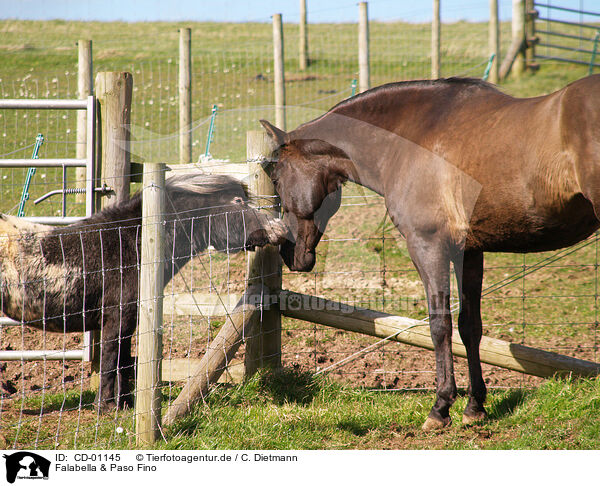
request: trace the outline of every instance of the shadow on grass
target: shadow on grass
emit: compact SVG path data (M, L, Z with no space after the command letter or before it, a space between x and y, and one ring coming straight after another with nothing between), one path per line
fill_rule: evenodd
M260 380L260 388L265 392L269 394L275 404L280 405L287 403L293 403L303 405L311 403L321 387L319 380L311 372L304 372L294 368L282 368L270 371L263 375Z
M369 432L370 428L364 424L355 419L346 419L339 422L336 426L341 430L343 430L352 433L353 435L361 437L364 436Z
M499 399L491 404L488 410L489 415L489 419L495 420L499 420L513 414L516 409L526 401L531 392L523 389L514 389L508 391Z
M40 398L30 401L27 405L32 408L22 410L25 415L42 415L58 411L89 410L94 408L96 393L88 390L83 392L81 395L78 393L70 393L65 396L61 395L52 395L45 398L43 404Z

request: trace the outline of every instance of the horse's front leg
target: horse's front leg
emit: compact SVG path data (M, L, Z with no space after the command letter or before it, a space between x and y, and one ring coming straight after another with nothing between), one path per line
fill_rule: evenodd
M452 325L450 309L450 259L443 245L435 238L414 237L407 237L408 249L412 259L420 275L426 290L428 303L431 335L434 347L436 363L436 401L423 426L424 431L442 428L450 424L449 410L457 395L452 356Z
M482 335L482 324L480 306L483 275L483 252L465 252L463 262L454 261L460 298L460 312L458 322L459 332L467 353L470 383L468 392L469 400L463 415L463 423L468 424L480 420L485 419L487 415L484 406L486 395L486 387L482 375L479 347Z

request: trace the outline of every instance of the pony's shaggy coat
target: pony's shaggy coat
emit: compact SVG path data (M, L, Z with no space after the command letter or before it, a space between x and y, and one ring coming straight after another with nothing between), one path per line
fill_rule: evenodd
M124 203L109 207L87 219L66 227L58 228L28 222L12 216L0 215L0 308L7 316L41 330L55 332L75 332L101 330L100 406L105 409L132 403L128 382L132 373L131 340L137 323L139 263L141 236L142 194L138 193ZM165 246L165 285L195 255L211 246L220 251L237 252L270 243L280 244L288 232L280 221L257 211L248 205L249 200L245 186L231 177L196 174L168 178L166 183Z

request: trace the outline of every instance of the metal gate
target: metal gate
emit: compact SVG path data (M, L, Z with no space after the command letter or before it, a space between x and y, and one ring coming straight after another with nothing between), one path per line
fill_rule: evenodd
M535 58L540 60L565 62L589 66L589 74L593 72L593 67L600 67L600 58L596 55L600 36L600 12L587 9L584 0L579 0L579 9L564 5L556 5L550 0L544 2L533 2L534 10L528 13L534 17L535 33L537 43L535 49ZM597 2L588 2L589 4L597 6Z
M96 139L96 101L93 95L84 100L16 100L4 99L0 100L0 109L41 110L86 110L87 114L86 147L86 157L81 159L77 158L37 159L0 159L0 168L58 167L63 169L63 195L66 190L66 172L69 167L82 167L86 169L86 184L85 193L86 217L91 216L95 210L95 188L96 178L95 161ZM0 361L57 360L77 360L92 361L93 342L92 331L84 332L84 342L83 349L77 350L32 350L26 351L18 350L0 351ZM28 217L23 219L37 223L62 225L72 223L84 218L81 217L66 217L63 213L63 217ZM23 323L4 317L0 317L0 326L22 326Z

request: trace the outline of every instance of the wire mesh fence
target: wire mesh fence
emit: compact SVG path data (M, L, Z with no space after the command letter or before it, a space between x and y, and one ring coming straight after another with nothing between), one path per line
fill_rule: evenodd
M178 24L130 25L115 36L99 24L52 23L41 42L27 23L5 21L2 30L11 49L5 60L20 59L0 80L0 95L5 98L77 98L76 39L93 38L94 71L127 70L134 74L132 114L132 161L178 163ZM487 256L484 289L496 289L483 297L484 334L589 360L598 360L598 243L594 238L556 259L553 254ZM275 118L272 31L269 19L244 25L204 24L192 27L192 160L208 173L246 159L246 131L258 128L257 120ZM283 288L422 320L427 312L424 291L404 244L387 217L382 197L350 183L345 187L341 209L331 221L319 247L316 268L309 274L284 272ZM134 411L113 410L104 415L94 404L98 378L87 361L46 360L37 362L15 361L1 364L0 423L3 446L19 448L132 448L136 441ZM249 252L229 244L223 253L210 246L186 263L164 289L163 366L163 400L171 404L226 321L248 284ZM384 390L433 389L435 380L433 354L399 343L379 343L373 338L285 318L282 333L282 362L286 366L327 373L335 379ZM301 71L298 59L298 24L284 23L287 128L317 117L325 110L353 94L358 73L357 24L309 24L309 66ZM370 22L371 85L431 77L430 23ZM38 133L44 133L43 157L74 157L76 144L76 117L70 112L0 112L1 157L27 158ZM442 26L442 75L482 76L488 59L486 23L458 22ZM0 329L0 342L3 350L77 350L84 345L81 333L43 332L25 325ZM25 169L1 170L1 211L14 214L23 184ZM539 379L484 365L488 386L530 386ZM63 184L57 170L38 171L32 185L32 199ZM228 364L225 380L238 380L242 373L246 340L259 336L259 326L243 337L236 361ZM70 278L60 254L57 274L43 281L47 290ZM27 215L57 213L59 203L51 200L38 207L28 203ZM118 275L118 290L132 282L122 280L123 259L102 276ZM467 387L468 374L465 363L457 359L457 385ZM137 336L133 332L116 338L130 347L136 356ZM139 238L142 223L122 220L119 232L129 228ZM69 199L69 215L83 215L83 207L74 196ZM501 39L504 51L510 41L510 26L503 23ZM119 246L109 249L122 258L126 249ZM5 248L15 237L3 236ZM133 302L117 300L118 308ZM44 68L35 67L43 56Z

